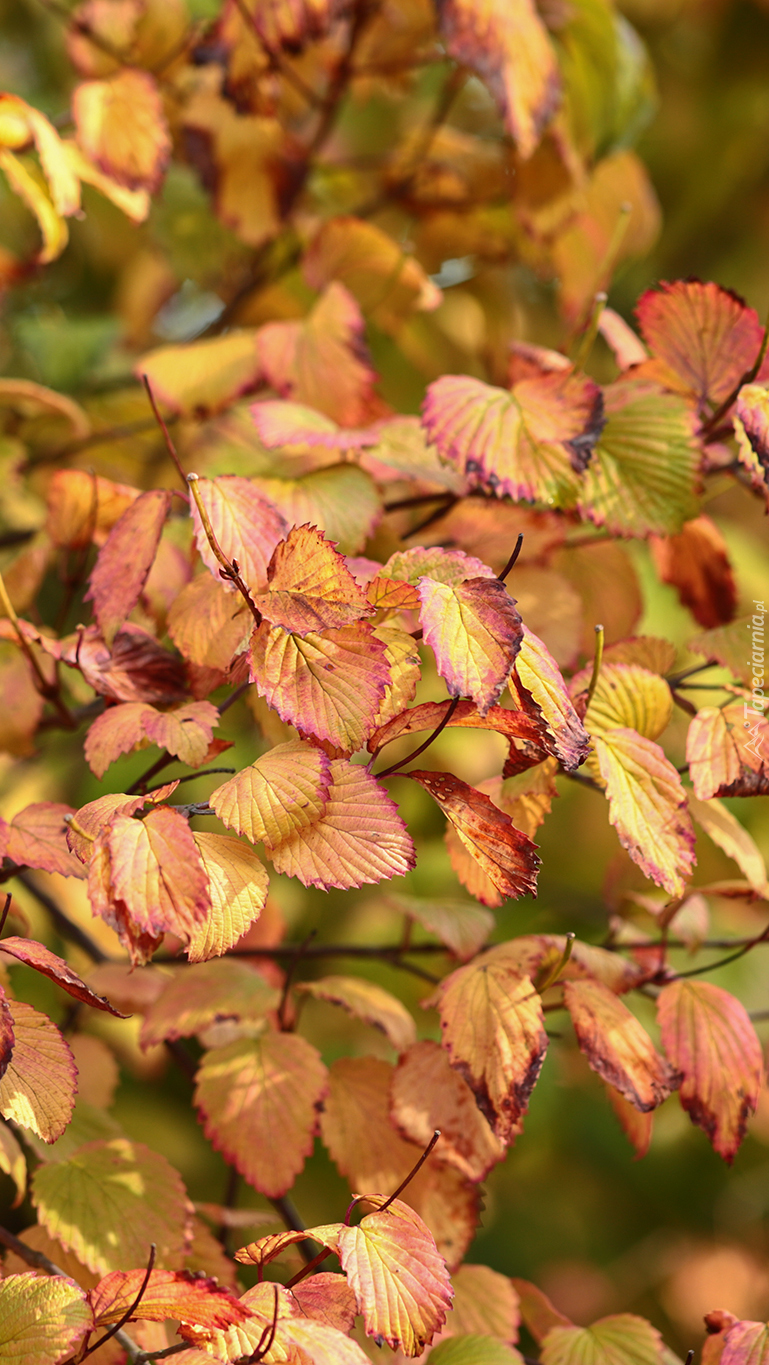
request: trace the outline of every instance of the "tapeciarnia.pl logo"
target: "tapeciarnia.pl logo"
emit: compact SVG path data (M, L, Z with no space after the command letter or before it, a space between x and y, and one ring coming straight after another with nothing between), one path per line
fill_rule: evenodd
M752 632L752 643L751 656L747 662L752 671L752 689L750 702L744 702L744 727L751 731L751 738L746 747L761 758L762 738L760 732L765 708L767 703L764 686L765 676L765 621L766 611L764 603L754 599L755 612L747 626L748 630Z

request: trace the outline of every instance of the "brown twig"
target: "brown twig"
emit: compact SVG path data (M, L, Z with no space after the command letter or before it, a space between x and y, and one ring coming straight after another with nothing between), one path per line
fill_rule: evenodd
M150 380L147 374L143 372L141 379L149 400L154 417L162 432L168 452L176 468L185 489L185 498L189 503L189 493L187 489L187 477L183 469L178 453L170 435L167 425L158 408L152 389Z
M378 780L383 779L395 774L407 764L419 756L433 743L448 724L457 708L460 698L455 696L447 705L447 709L442 719L426 740L413 751L401 760L375 775Z
M152 1242L150 1248L147 1267L140 1287L133 1301L120 1318L97 1342L90 1345L80 1358L81 1362L118 1334L128 1323L140 1304L147 1290L154 1266L157 1250L156 1243Z

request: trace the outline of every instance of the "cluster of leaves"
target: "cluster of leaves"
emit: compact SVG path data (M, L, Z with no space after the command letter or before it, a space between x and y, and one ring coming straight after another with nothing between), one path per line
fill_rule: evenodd
M571 18L477 0L424 4L229 2L206 30L174 5L86 0L66 23L67 50L76 71L69 137L17 94L0 102L0 169L42 230L43 248L4 254L4 279L19 288L62 252L86 182L137 224L146 219L173 150L199 171L239 249L219 263L229 297L210 335L134 355L125 414L152 411L153 457L124 481L86 467L91 446L137 434L105 423L94 395L81 401L23 376L0 380L12 488L0 598L0 742L12 773L63 733L102 786L92 800L28 802L1 826L4 882L39 901L91 966L78 969L35 936L20 904L1 953L58 984L76 1003L62 1028L16 994L3 967L0 1054L0 1165L35 1212L21 1239L0 1229L8 1253L0 1286L0 1354L34 1364L160 1356L174 1321L185 1365L204 1361L363 1362L366 1342L453 1365L516 1360L520 1320L548 1365L665 1365L672 1356L651 1323L627 1313L577 1327L533 1286L463 1262L478 1224L482 1183L519 1135L549 1044L544 1015L561 1010L639 1156L649 1148L654 1110L673 1094L727 1162L734 1159L763 1084L762 1051L748 1012L734 995L670 964L670 939L699 944L704 893L749 905L769 896L763 856L724 799L769 795L769 730L759 686L764 610L741 618L727 546L704 501L725 481L749 504L769 498L769 373L765 333L753 309L717 284L666 283L638 301L639 335L596 295L627 245L627 184L642 202L635 250L654 217L640 161L616 147L644 103L645 67L626 25L605 5ZM392 896L393 909L429 934L443 977L416 968L409 939L380 953L430 980L438 1025L423 1032L402 1000L361 975L297 976L310 947L285 943L268 892L272 876L330 893L386 883L412 870L427 814L422 790L445 819L446 854L466 901ZM193 1104L208 1140L288 1226L242 1247L234 1259L259 1275L246 1292L209 1223L238 1227L237 1209L193 1205L168 1158L125 1136L108 1112L113 1053L88 1027L97 1015L141 1016L140 1047L163 1047L195 1081ZM537 891L536 836L564 781L600 794L625 856L605 946L543 931L492 943L493 909ZM475 295L441 291L460 255L489 265L523 259L559 279L563 350L494 333ZM394 84L400 115L422 97L412 68L441 73L439 101L426 123L361 169L343 109ZM640 611L628 542L649 544L659 580L674 587L700 628L686 649L635 630ZM356 1195L344 1221L303 1229L286 1201L318 1135ZM396 1057L341 1056L328 1065L297 1025L309 996L380 1032ZM432 766L449 730L493 737L498 771L477 783ZM741 1365L765 1349L765 1327L714 1312L708 1360ZM374 363L373 344L393 349L423 375L420 412L398 412ZM258 757L234 773L217 765L233 744L215 733L237 705L257 732ZM696 883L695 825L739 867L732 882ZM422 315L441 315L453 297L460 341L434 368ZM169 280L145 250L131 283L154 318ZM160 754L124 791L109 790L111 766L152 745ZM86 923L50 893L58 878L80 883L95 923ZM495 136L471 134L447 115L475 98ZM632 991L655 1002L662 1051L626 1002ZM300 1250L307 1264L284 1283L262 1278L265 1267ZM711 670L710 706L694 706L690 677ZM600 330L607 373L602 384L586 370ZM483 346L467 345L471 298L483 321ZM406 795L412 833L389 791L393 778ZM179 803L179 783L193 779L205 798ZM190 771L153 786L171 763ZM342 1274L318 1269L333 1254Z

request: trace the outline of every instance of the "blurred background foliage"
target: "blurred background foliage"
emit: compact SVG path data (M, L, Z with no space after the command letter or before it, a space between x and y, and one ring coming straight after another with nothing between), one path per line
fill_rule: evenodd
M411 230L417 256L445 293L440 307L397 328L369 316L369 341L387 400L403 411L416 411L426 383L445 369L494 377L511 338L559 344L595 289L608 254L617 257L608 301L629 319L638 293L658 279L694 275L737 289L765 316L769 301L769 5L745 0L624 0L619 19L597 0L546 0L566 76L578 151L595 170L587 216L549 237L543 221L568 191L563 164L547 145L515 169L518 203L526 202L533 226L528 236L507 212L504 191L460 230L400 205L385 206L376 221L397 237ZM469 1258L536 1281L579 1323L620 1308L648 1315L681 1354L701 1339L701 1313L720 1306L749 1319L769 1316L769 1095L731 1170L722 1163L672 1098L658 1112L650 1154L637 1163L596 1079L574 1050L553 1049L534 1094L524 1134L488 1183L483 1221ZM75 395L110 438L64 460L126 483L150 486L170 479L163 450L131 371L138 352L166 341L188 340L215 322L253 260L255 246L219 221L194 166L176 160L145 224L137 228L104 198L86 190L86 216L71 224L71 245L58 260L6 293L0 326L0 369ZM493 938L534 930L569 930L601 942L617 888L634 875L607 822L603 797L568 784L540 835L543 866L538 901L504 906ZM216 1201L224 1197L228 1173L196 1127L184 1078L167 1069L161 1048L141 1055L134 1025L102 1017L93 1026L116 1048L123 1066L113 1114L126 1133L164 1152L179 1168L194 1199ZM331 154L308 186L314 212L351 212L365 200L367 167L428 113L447 75L439 62L416 75L407 92L376 80L342 111ZM20 95L63 127L74 77L64 49L62 17L33 0L4 0L0 49L0 87ZM403 922L387 890L323 895L275 878L272 907L295 941L316 928L319 941L394 942ZM6 433L0 448L0 508L8 562L13 532L38 527L52 452L65 448L60 429L39 421ZM595 606L629 611L629 628L670 637L682 649L694 626L672 589L659 585L644 543L631 543L621 586L611 557L598 567ZM38 756L0 759L4 816L37 799L86 802L101 791L68 736L50 735ZM728 490L709 504L732 552L743 610L767 592L766 522L757 505ZM412 789L397 792L420 846L420 864L396 892L434 897L459 895L441 840L440 820ZM181 423L178 440L207 472L270 473L255 446L204 424ZM347 1203L346 1187L320 1149L298 1181L293 1197L308 1223L336 1218ZM327 1061L350 1051L389 1056L385 1041L311 1000L304 1017ZM245 298L234 319L243 326L303 314L309 295L297 267ZM473 737L471 753L448 732L434 747L430 766L454 766L472 783L499 770L496 736ZM755 1011L768 1011L766 950L761 949L713 977ZM452 107L452 129L482 137L496 117L478 81L469 81ZM2 249L23 256L37 228L4 184L0 189ZM234 764L253 762L260 741L252 714L243 705L228 713L222 733L235 741ZM761 924L758 911L713 899L709 907L711 935L748 934ZM17 992L64 1023L63 996L23 966L9 970ZM358 970L399 993L418 1012L425 983L370 962ZM91 918L82 885L59 880L55 892L69 912L112 946L110 931ZM763 848L769 848L769 816L766 801L732 804ZM110 770L110 786L123 791L147 764L137 753ZM732 876L732 865L711 846L699 849L704 878ZM40 906L19 892L31 932L51 936ZM190 0L189 13L201 28L219 12L216 0ZM50 570L46 590L54 621L66 590ZM621 203L633 199L630 228L612 245ZM31 481L17 474L19 441L31 451ZM609 360L599 341L592 362L597 378L607 377ZM509 172L492 165L476 172L483 178ZM23 1208L10 1215L18 1229L29 1219ZM261 1203L244 1187L241 1203ZM275 250L292 252L290 233ZM94 1075L106 1064L96 1049Z

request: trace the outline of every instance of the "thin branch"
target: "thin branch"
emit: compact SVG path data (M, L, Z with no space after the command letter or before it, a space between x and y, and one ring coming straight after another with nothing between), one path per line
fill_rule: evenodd
M441 1129L436 1129L427 1146L414 1166L402 1182L382 1206L379 1212L385 1212L399 1195L403 1192L415 1177L430 1155L441 1136Z
M186 498L189 502L189 495L187 491L187 477L183 469L178 453L170 435L168 428L158 408L148 375L143 372L141 379L146 392L156 421L162 432L168 452L184 485Z
M286 974L281 997L277 1012L277 1018L280 1031L284 1032L289 1031L286 1016L289 996L293 980L300 963L318 930L313 928L300 946L299 951L292 957Z
M240 573L237 561L229 559L222 549L215 534L198 486L200 477L195 473L190 473L186 478L200 518L207 541L220 567L221 576L232 583L239 591L247 604L257 626L261 624L262 617L254 603L249 590Z
M457 708L460 698L456 697L448 703L446 712L439 724L423 743L401 760L375 775L378 781L396 773L406 765L423 753L433 743L448 724Z
M737 960L749 952L752 948L765 941L769 938L769 923L761 934L749 941L736 952L716 962L699 967L690 969L676 974L675 979L682 979L699 975L716 970Z
M17 614L9 597L3 577L0 572L0 605L11 623L17 637L17 642L31 667L35 678L35 686L40 695L55 707L63 727L69 729L77 729L75 721L61 697L58 680L54 683L49 682L44 673L30 643L22 632Z
M458 500L456 494L449 492L438 492L434 493L420 494L383 503L383 510L388 513L424 505L434 502L444 502L451 506Z
M151 1243L147 1267L140 1287L132 1303L121 1316L117 1323L112 1326L97 1342L90 1345L80 1358L84 1360L107 1342L117 1335L128 1323L140 1304L147 1290L152 1272L154 1267L157 1249L155 1242Z

